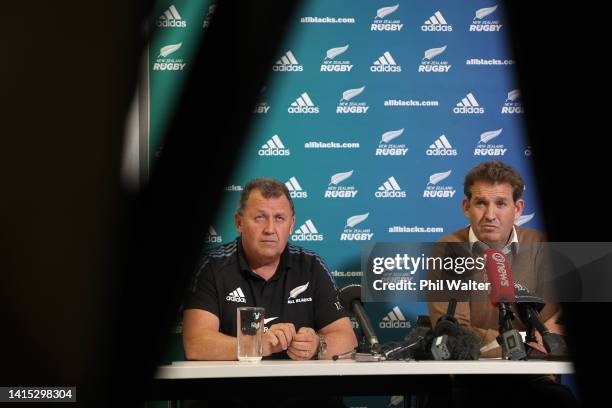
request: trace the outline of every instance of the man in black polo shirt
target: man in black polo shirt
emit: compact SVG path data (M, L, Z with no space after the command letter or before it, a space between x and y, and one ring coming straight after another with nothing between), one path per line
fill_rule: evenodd
M237 360L236 307L257 306L264 307L266 311L263 353L271 358L290 358L294 360L327 359L356 347L357 343L350 321L338 300L334 281L326 266L316 253L287 243L295 222L293 203L286 185L273 179L261 178L250 181L242 191L235 217L236 230L241 234L239 238L208 253L203 259L189 288L183 315L183 341L187 360Z

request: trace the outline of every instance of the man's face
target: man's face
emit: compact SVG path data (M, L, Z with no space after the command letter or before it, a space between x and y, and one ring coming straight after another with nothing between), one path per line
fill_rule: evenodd
M258 267L276 261L282 253L292 232L295 219L288 200L283 194L279 197L264 198L259 190L254 190L250 193L242 215L235 213L235 222L237 231L241 234L243 247L247 258L250 263L255 263L250 267Z
M471 190L472 196L470 200L464 197L463 204L464 214L470 221L472 229L479 240L486 243L506 243L510 237L515 220L519 218L522 213L524 206L524 202L521 198L514 203L512 195L512 186L508 183L490 183L481 181L477 181L472 185Z

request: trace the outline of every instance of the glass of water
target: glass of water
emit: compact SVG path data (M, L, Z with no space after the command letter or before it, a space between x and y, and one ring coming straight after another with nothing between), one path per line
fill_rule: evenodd
M238 360L241 361L255 362L261 360L263 355L263 344L264 322L265 309L262 307L239 307L237 310L237 346Z

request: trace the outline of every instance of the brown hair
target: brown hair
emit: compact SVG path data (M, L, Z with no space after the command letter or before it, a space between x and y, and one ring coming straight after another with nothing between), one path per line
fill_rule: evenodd
M247 202L250 195L251 191L256 190L260 191L261 195L266 199L273 198L277 198L283 195L288 199L292 212L295 213L293 202L288 189L284 183L272 178L263 177L261 178L256 178L249 181L241 192L237 210L238 214L242 215Z
M478 181L488 182L492 184L501 183L507 183L511 185L513 193L513 199L515 202L522 197L525 188L523 180L519 173L514 168L499 161L489 161L481 163L468 172L464 181L464 193L468 200L471 200L471 188L474 183Z

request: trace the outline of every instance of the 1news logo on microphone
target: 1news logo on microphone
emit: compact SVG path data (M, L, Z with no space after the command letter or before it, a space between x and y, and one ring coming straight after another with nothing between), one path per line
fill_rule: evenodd
M490 257L495 261L497 265L497 269L500 279L500 284L506 287L511 286L508 279L507 270L505 264L506 260L503 254L499 252L493 252Z
M503 253L498 249L490 248L484 252L485 262L485 268L488 281L490 284L491 290L489 295L492 302L514 302L514 285L509 265L507 260Z

